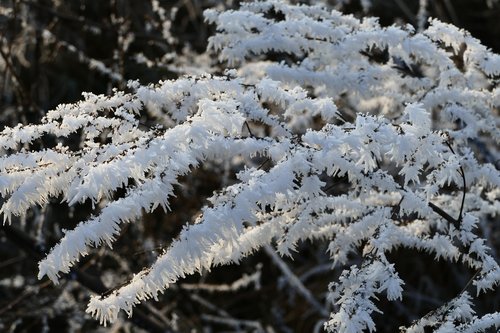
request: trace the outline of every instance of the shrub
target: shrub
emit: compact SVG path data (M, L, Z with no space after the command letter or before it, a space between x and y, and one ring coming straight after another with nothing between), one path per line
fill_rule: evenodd
M186 224L151 266L136 273L128 282L103 295L92 295L86 310L105 324L116 320L121 309L131 315L134 307L147 299L154 298L186 276L211 270L215 266L236 263L264 247L275 261L283 263L269 246L273 245L281 256L292 256L304 241L326 242L333 267L344 267L339 277L330 283L326 306L322 305L284 265L283 276L323 315L324 328L330 332L375 331L373 314L380 311L377 304L380 294L390 301L402 300L405 285L389 255L403 249L426 253L474 271L473 277L456 296L401 330L418 333L430 328L440 332L477 332L500 325L500 313L492 311L478 317L473 310L474 295L467 290L473 285L478 295L498 290L500 271L495 253L489 248L491 223L498 217L500 175L495 164L498 160L500 91L500 58L463 30L433 19L428 28L418 33L410 25L382 27L375 18L358 19L320 6L292 5L277 1L243 3L238 9L225 11L207 10L204 18L217 28L208 45L228 67L214 74L194 75L147 85L131 80L126 91L116 90L109 96L86 93L81 102L60 105L47 113L39 123L4 128L0 134L1 160L0 192L4 201L0 210L8 224L13 217L21 218L34 206L44 207L56 198L71 207L91 202L95 213L68 231L39 263L39 279L48 276L55 284L95 247L113 245L126 223L139 223L143 215L161 207L169 215L169 205L182 178L197 171L223 167L231 175L211 197L191 223Z

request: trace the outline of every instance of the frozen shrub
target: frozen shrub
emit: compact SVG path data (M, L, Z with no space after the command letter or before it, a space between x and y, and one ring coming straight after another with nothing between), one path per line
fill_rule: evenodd
M193 224L187 225L153 265L137 273L129 282L103 297L93 295L86 310L105 324L115 321L121 309L130 314L136 304L158 295L187 275L208 270L217 265L236 263L264 246L274 245L280 255L290 255L301 240L327 241L332 265L348 265L337 281L331 281L326 307L333 310L323 325L328 332L376 331L372 313L378 311L376 301L381 294L391 301L403 298L404 283L386 254L401 248L430 253L438 258L469 267L476 272L472 281L478 294L496 291L500 280L500 268L477 227L499 217L500 175L494 164L498 159L500 89L500 56L494 54L466 32L433 19L427 29L417 33L411 26L382 28L373 17L360 20L320 6L290 5L277 1L243 3L238 10L206 11L206 20L216 25L217 33L209 39L209 46L230 69L223 74L185 77L147 86L131 81L128 93L116 91L110 96L87 94L81 102L60 106L48 113L39 124L19 125L0 132L0 146L4 153L0 160L0 192L4 200L1 211L7 223L33 207L46 205L50 198L62 198L69 206L89 201L95 205L95 214L68 231L39 264L39 278L47 276L55 283L94 247L113 244L125 223L139 223L143 212L150 212L161 206L167 212L179 178L208 163L229 160L238 180L214 194ZM455 298L402 330L422 333L427 326L440 332L478 332L500 324L498 311L477 318L472 308L473 296L465 290ZM36 143L48 136L56 137L56 146L38 150ZM70 149L64 139L76 134L82 138L78 149ZM350 253L360 250L363 262L354 266L349 261ZM143 115L155 118L160 126L148 127L140 123ZM114 196L121 188L126 190L124 196Z

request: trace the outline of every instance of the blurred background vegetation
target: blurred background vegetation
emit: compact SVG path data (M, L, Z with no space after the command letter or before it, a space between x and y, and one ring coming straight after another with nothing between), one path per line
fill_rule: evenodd
M126 89L127 80L138 80L143 84L209 71L217 73L223 69L214 56L204 54L208 39L214 28L203 23L203 10L207 8L237 8L237 1L194 0L135 1L129 0L98 1L24 0L0 0L0 129L18 124L37 123L47 111L62 103L70 103L80 100L82 91L108 95L115 89ZM212 273L187 278L184 283L173 287L157 302L148 302L142 309L150 320L169 331L188 332L255 331L258 321L267 332L313 332L322 317L289 285L272 257L263 251L234 266L217 268ZM0 232L0 332L77 332L108 331L84 313L90 291L71 273L62 282L62 286L54 286L45 280L37 281L37 258L4 228ZM220 166L206 166L184 178L172 203L172 212L167 215L161 212L145 215L143 222L127 225L113 252L98 248L79 265L78 270L101 280L105 286L115 286L125 281L144 266L149 266L177 234L184 224L192 221L213 191L221 187ZM426 256L399 250L392 258L403 279L407 282L403 302L378 304L385 314L376 316L376 321L389 332L393 332L453 297L465 286L472 273ZM428 0L428 15L464 28L496 52L500 53L500 2L493 0ZM13 224L32 244L34 251L45 252L62 236L62 230L71 228L90 215L91 205L81 205L71 208L54 201L47 208L31 210L26 218ZM323 302L328 284L340 274L340 269L331 270L325 244L308 244L302 244L294 259L284 261L318 300ZM419 0L331 1L327 3L332 7L359 17L367 15L380 17L381 24L418 24ZM236 293L207 291L202 285L232 284L246 274L260 277ZM122 321L111 328L116 332L154 330L136 320ZM478 304L478 313L500 309L499 297L489 297ZM489 238L500 240L498 227ZM498 254L500 244L490 244ZM144 118L144 123L154 123L153 119Z

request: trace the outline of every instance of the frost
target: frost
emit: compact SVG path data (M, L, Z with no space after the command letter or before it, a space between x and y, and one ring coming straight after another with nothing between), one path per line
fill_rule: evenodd
M209 39L209 49L231 68L222 75L186 76L144 87L136 81L129 83L130 92L115 91L109 96L85 94L81 102L56 107L37 124L20 125L0 131L0 177L1 211L6 222L58 197L69 206L91 201L96 212L66 233L39 263L39 278L46 276L55 283L95 247L113 246L125 223L141 223L142 214L162 207L167 215L180 178L213 163L228 162L235 174L234 182L225 184L209 200L193 224L187 224L155 262L105 297L92 296L86 310L104 325L114 322L122 310L131 315L135 305L157 296L185 276L209 270L216 265L235 263L264 247L276 261L280 260L269 246L274 245L280 255L291 255L301 240L326 241L333 266L348 264L350 254L359 253L360 262L345 269L339 278L330 284L328 297L331 313L309 294L289 271L283 275L325 314L325 329L330 332L353 333L376 330L372 312L379 312L376 302L382 293L390 302L404 298L404 282L386 255L402 247L431 254L436 259L466 266L478 272L471 283L479 293L497 290L500 280L500 268L477 227L500 215L498 188L500 181L498 170L469 146L500 142L497 78L500 72L499 58L465 32L433 19L427 29L417 32L407 27L383 27L374 19L360 20L320 6L292 5L279 1L243 2L239 9L222 12L207 9L205 19L216 26L217 33ZM464 292L407 328L406 332L420 332L430 325L441 332L477 332L499 324L498 311L478 318L472 309L473 297ZM55 136L62 143L52 148L40 149L33 143L47 135ZM450 50L459 51L465 45L464 70L458 70ZM81 133L80 150L71 150L64 142L68 136ZM297 61L272 61L268 55L283 53ZM141 124L141 116L154 118L161 126L148 127ZM114 77L103 64L90 60L90 67ZM163 27L163 38L170 39L170 20ZM283 14L281 21L267 14L272 10ZM157 15L165 16L157 1L153 1ZM376 61L378 53L386 54L386 60ZM114 195L124 189L120 199ZM421 11L419 21L427 14Z

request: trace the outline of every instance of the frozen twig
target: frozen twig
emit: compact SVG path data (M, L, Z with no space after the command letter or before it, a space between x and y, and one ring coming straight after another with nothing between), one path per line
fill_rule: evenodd
M300 280L291 270L288 266L274 250L269 246L265 246L265 252L269 255L272 260L281 271L289 284L312 306L313 306L316 311L323 316L328 317L328 311L326 311L326 307L318 302L312 294L303 284Z

